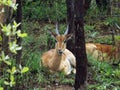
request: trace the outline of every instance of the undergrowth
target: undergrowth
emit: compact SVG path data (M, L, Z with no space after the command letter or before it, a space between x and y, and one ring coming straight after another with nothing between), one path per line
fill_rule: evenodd
M91 73L93 82L89 82L92 83L88 85L88 90L120 90L120 65L116 66L113 65L107 62L103 61L97 61L95 60L91 57L89 57L89 60L90 66L88 71Z

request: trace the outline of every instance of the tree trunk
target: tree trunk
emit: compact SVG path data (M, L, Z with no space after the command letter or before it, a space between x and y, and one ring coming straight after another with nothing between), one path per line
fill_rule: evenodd
M3 24L3 25L8 23L10 12L9 13L10 8L9 7L4 5L0 5L0 10L1 14L0 12L0 23ZM8 55L8 50L9 52L8 45L8 37L6 37L3 33L1 29L1 26L0 28L0 32L2 39L1 43L1 47L2 49L5 53L6 54ZM1 12L3 9L4 9L4 12Z
M2 5L1 3L0 8L0 23L3 24L7 24L11 22L13 13L13 8L9 7L10 6ZM6 55L9 55L8 40L8 37L7 37L3 34L1 30L1 25L0 27L0 34L2 37L1 47L3 51L4 51ZM13 3L16 3L16 0L12 0ZM3 12L2 13L2 11L3 11Z
M14 13L10 11L13 9L8 6L4 5L1 4L0 7L0 24L6 25L4 24L8 25L6 24L10 23L12 14ZM0 51L4 51L5 55L9 55L10 57L11 53L9 51L8 38L2 31L1 29L2 29L0 25L0 36L2 37L2 41L0 41ZM0 69L3 68L5 68L5 64L3 63L0 65Z
M75 90L78 90L80 88L82 90L86 90L85 86L84 88L85 84L85 83L87 79L87 58L85 46L85 41L84 30L84 26L83 28L84 24L83 25L84 21L83 22L84 15L84 9L83 0L75 0L75 6L74 4L75 8L75 17L76 15L75 20L75 48L76 64L76 73L75 80L75 84L74 86Z
M72 40L68 41L67 46L67 48L75 54L75 48L74 50L75 44L75 39L74 35L75 37L74 23L74 12L75 14L74 9L74 0L66 0L67 12L67 21L69 25L69 32L67 33L72 33L73 35L73 36ZM91 0L85 0L84 3L84 15L85 15L90 6Z
M15 18L17 23L22 23L22 0L17 0L16 3L18 4L17 11ZM16 58L16 63L17 65L21 64L21 62L22 50L18 50L20 51L17 51ZM16 85L13 90L21 90L19 86L19 80L18 82L19 78L18 77L20 76L17 76L16 81ZM21 45L22 39L21 38L16 36L17 39L17 43L20 47ZM18 26L17 30L21 30L21 26L22 25Z
M85 0L84 3L84 15L86 15L88 9L89 9L91 2L91 0Z
M17 23L21 23L22 21L22 1L21 0L17 0L16 4L17 3L18 4L16 17L16 21ZM19 64L21 63L22 50L18 50L20 51L17 51L16 59L16 63ZM18 38L17 39L17 43L20 47L21 45L21 41L22 41L20 37ZM21 30L21 24L17 29Z
M69 29L68 33L70 34L71 32L73 35L73 37L71 41L70 39L67 43L67 47L74 55L75 53L75 49L74 51L75 43L75 39L74 35L75 37L74 33L75 35L74 26L74 0L66 0L67 12L67 21L69 25Z

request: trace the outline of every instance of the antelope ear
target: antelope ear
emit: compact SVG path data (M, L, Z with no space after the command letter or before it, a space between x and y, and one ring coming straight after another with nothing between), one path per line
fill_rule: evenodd
M50 36L51 34L51 37L55 39L57 41L56 39L57 35L57 34L49 30L48 29Z
M73 36L73 34L67 34L66 37L67 40L71 39Z
M50 33L52 37L56 38L57 34L53 32L49 31L49 33Z
M57 34L53 32L51 32L51 34L55 39L57 35Z

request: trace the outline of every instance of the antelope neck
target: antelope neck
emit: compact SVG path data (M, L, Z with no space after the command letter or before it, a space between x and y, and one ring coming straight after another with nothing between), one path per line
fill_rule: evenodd
M60 56L56 50L55 50L54 54L52 58L53 61L51 62L52 64L51 68L54 70L58 70L59 67L61 63L62 57L62 53Z

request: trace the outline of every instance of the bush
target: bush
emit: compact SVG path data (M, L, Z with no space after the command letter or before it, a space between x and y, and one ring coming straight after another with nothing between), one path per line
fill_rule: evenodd
M66 17L66 7L65 0L58 1L56 0L52 0L52 2L48 0L49 1L44 1L40 0L36 1L38 0L34 1L28 0L29 1L25 0L27 1L23 1L23 15L25 19L30 19L41 20L46 21L50 20L48 21L64 20Z

